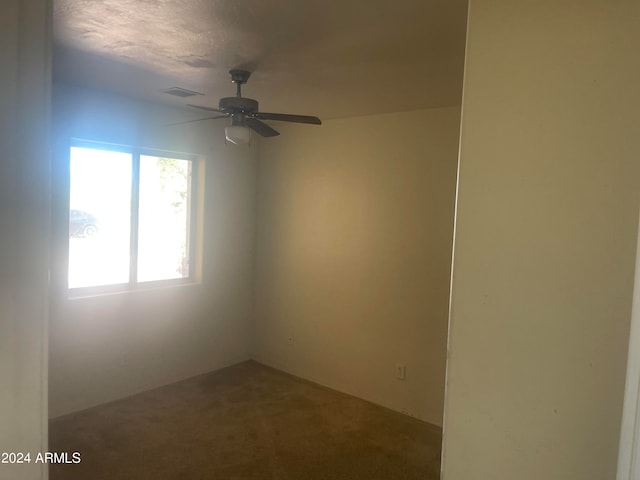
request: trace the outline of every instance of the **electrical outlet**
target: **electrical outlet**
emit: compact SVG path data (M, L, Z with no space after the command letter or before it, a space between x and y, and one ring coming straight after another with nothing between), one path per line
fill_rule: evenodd
M406 366L403 364L396 364L396 370L395 368L396 374L396 378L400 380L405 380L406 378Z

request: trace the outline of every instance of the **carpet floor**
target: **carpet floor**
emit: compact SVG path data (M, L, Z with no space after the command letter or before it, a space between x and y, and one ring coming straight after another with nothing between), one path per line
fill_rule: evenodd
M117 401L55 419L50 422L50 452L80 452L80 464L50 464L50 480L146 480L200 480L436 480L439 476L441 433L439 428L404 415L306 381L251 361Z

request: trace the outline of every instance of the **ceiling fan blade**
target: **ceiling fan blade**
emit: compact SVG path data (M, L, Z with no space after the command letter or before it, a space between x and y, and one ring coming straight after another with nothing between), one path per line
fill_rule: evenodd
M192 104L188 104L188 106L204 110L209 111L223 113L222 111L216 108L209 107L196 105Z
M257 112L251 115L255 118L263 120L270 120L310 124L321 125L321 121L318 117L301 115L283 114L277 113Z
M254 118L248 117L245 120L247 126L248 126L259 134L264 137L271 137L279 135L279 132L278 132L269 126L259 120Z
M218 116L209 117L198 119L190 120L178 122L174 123L166 124L166 126L172 126L190 123L202 121L207 120L226 118L229 116L227 115L220 115Z

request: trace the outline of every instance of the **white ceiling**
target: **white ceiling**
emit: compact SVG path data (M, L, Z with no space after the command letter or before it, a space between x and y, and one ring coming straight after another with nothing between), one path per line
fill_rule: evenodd
M235 89L227 72L231 68L244 68L254 72L242 94L260 101L260 110L265 111L317 115L324 119L455 105L461 102L467 0L58 0L54 0L54 76L58 80L103 88L153 101L181 105L192 103L216 107L219 96L234 96ZM182 99L164 94L160 91L175 86L197 91L206 95Z

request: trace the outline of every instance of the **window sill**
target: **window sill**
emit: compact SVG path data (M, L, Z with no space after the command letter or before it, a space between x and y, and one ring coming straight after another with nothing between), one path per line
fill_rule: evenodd
M67 300L71 301L97 297L114 296L133 294L144 292L164 290L186 289L200 286L203 282L192 279L177 279L175 280L165 280L148 282L144 282L132 285L128 284L121 284L105 286L71 288L67 290Z

